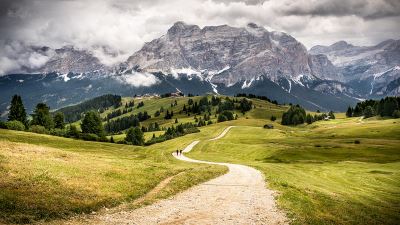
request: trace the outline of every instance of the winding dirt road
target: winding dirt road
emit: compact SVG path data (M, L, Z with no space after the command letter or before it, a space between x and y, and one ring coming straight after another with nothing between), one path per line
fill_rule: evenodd
M198 225L211 224L288 224L287 219L284 213L277 209L274 198L274 192L266 188L263 175L257 170L247 166L225 163L208 162L193 159L173 153L174 157L180 160L197 163L203 163L223 165L229 167L229 172L221 176L204 183L191 188L168 199L162 200L151 205L130 211L124 211L111 214L99 215L92 222L96 224L167 224L194 224ZM194 141L183 150L183 152L189 152L200 141ZM218 137L208 140L214 141L223 137L232 127L228 127Z

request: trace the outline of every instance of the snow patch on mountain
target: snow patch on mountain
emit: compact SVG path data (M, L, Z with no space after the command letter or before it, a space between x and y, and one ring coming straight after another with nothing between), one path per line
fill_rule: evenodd
M252 84L255 79L253 77L248 83L247 80L244 81L242 86L241 89L243 89L251 87Z
M59 75L64 81L65 82L67 82L71 79L68 77L68 73L63 74Z
M83 74L84 75L83 73L79 73L77 76L71 77L74 79L79 79L80 80L84 78Z
M373 77L374 75L374 80L377 78L382 76L382 75L392 71L400 70L400 66L397 66L393 67L385 71L378 73L374 74Z
M298 76L291 79L292 81L302 86L306 86L302 83L301 79L302 80L304 76L304 74L302 74L298 75Z
M206 78L204 79L208 82L209 82L213 90L216 94L219 94L217 89L218 85L217 85L212 82L212 78L216 75L220 74L230 69L230 66L228 65L226 66L220 70L216 71L201 71L207 74Z

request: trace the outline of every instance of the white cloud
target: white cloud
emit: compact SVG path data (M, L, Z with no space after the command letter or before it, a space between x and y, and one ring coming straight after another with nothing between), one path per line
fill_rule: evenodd
M159 79L152 74L148 73L144 73L134 72L133 73L127 74L125 74L118 78L120 82L128 84L135 87L141 87L141 86L145 87L149 87L159 83L160 81Z
M163 35L174 22L180 21L201 26L227 24L233 26L243 26L249 22L254 22L268 29L287 32L304 43L308 48L318 44L330 44L339 40L345 40L357 44L374 44L389 38L399 39L400 35L400 13L398 0L292 0L241 0L230 1L226 0L70 0L5 0L0 3L0 34L0 72L20 67L30 64L34 66L40 65L46 59L36 56L24 56L22 60L7 55L4 50L8 47L5 40L12 40L28 45L47 46L58 48L69 44L81 49L91 50L104 64L111 65L126 60L131 54L140 49L143 43ZM12 64L8 61L19 61Z

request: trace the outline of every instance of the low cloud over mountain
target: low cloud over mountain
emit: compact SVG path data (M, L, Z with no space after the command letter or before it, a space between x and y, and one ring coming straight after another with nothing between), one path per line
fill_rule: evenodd
M356 0L350 1L274 0L267 1L257 0L228 1L222 0L174 0L168 1L154 0L150 1L104 0L86 0L82 1L74 0L63 1L59 0L5 0L0 2L0 74L2 75L24 69L28 67L37 68L44 64L49 57L37 54L18 46L48 46L55 49L68 45L91 52L104 64L108 66L114 65L124 61L147 41L160 36L176 21L183 21L201 26L225 24L233 26L244 26L249 22L254 22L267 29L287 32L295 37L309 48L318 44L330 44L338 40L346 40L358 45L364 45L375 44L389 38L398 39L400 32L398 28L400 21L400 2L395 0Z

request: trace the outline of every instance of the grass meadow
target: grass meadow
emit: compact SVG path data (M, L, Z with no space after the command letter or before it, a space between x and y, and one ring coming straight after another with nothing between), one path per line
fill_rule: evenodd
M343 119L327 121L320 121L313 124L296 127L284 127L274 122L275 129L262 129L262 120L240 120L229 123L240 127L233 128L224 138L217 141L206 141L199 144L189 156L197 159L244 164L257 168L264 173L268 187L277 191L278 195L278 205L286 211L292 220L292 224L398 224L400 217L400 119L391 119L379 120L375 118L360 121L359 118Z
M192 186L227 172L226 167L185 163L175 159L170 154L177 148L182 148L191 142L194 137L190 135L147 147L141 147L76 140L32 133L12 131L0 129L0 223L30 223L38 221L47 221L59 218L66 218L74 214L87 213L98 210L104 207L113 207L125 202L130 202L143 196L166 178L175 176L167 186L151 199L146 199L142 204L148 204L159 198L164 198L186 189ZM197 134L196 138L208 138L221 132L222 128L214 127L205 132ZM138 207L134 205L130 207Z

